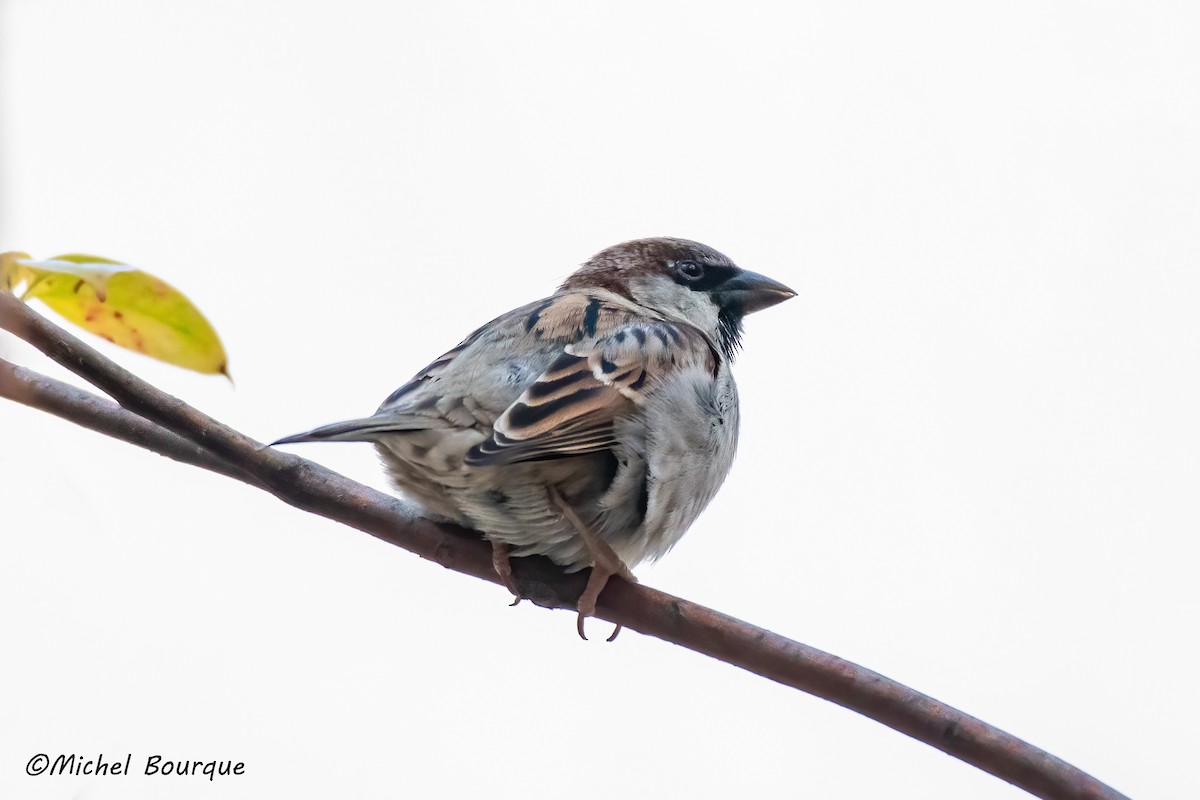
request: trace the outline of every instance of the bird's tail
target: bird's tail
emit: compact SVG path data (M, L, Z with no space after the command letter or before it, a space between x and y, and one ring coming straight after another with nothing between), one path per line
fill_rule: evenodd
M422 424L415 424L415 419L391 418L379 415L371 417L345 421L322 426L306 432L282 438L270 444L272 446L295 443L340 441L347 442L375 442L381 435L430 427L427 420Z

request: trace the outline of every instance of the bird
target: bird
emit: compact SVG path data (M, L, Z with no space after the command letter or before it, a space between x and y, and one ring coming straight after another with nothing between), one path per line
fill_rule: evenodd
M742 269L720 251L688 239L661 237L632 240L606 248L586 261L551 295L515 309L484 324L396 389L370 417L329 424L272 443L348 441L374 443L391 483L428 517L479 531L491 543L496 576L521 601L509 558L542 555L569 572L592 568L577 607L577 633L585 640L584 620L595 613L598 598L612 575L636 583L631 568L667 554L710 502L730 471L737 445L740 415L737 389L730 368L741 343L744 317L796 296L794 290L766 276Z

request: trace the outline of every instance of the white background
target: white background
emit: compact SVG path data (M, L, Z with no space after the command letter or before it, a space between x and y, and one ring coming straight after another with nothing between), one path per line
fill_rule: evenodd
M1193 3L837 3L779 7L682 3L87 2L11 0L0 5L0 249L95 253L149 268L190 294L223 335L237 387L98 345L142 376L262 441L370 411L410 374L489 317L545 294L596 249L646 234L694 237L799 290L798 298L751 318L737 372L743 400L742 451L725 488L679 547L641 579L871 667L1031 741L1137 798L1195 796L1200 454L1200 14ZM504 590L448 572L229 480L180 465L7 402L0 404L0 693L0 796L16 798L403 797L1024 797L1017 789L846 710L629 631L613 645L576 639L570 613L508 607ZM222 780L24 776L24 763L37 752L244 760L246 776ZM293 450L382 488L371 447L315 445ZM64 372L5 335L1 355L57 376Z

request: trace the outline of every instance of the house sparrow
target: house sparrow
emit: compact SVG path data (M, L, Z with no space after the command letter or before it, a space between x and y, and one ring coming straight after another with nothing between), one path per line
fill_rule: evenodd
M542 554L569 572L593 567L578 608L577 630L584 639L583 620L594 613L598 597L612 574L634 581L630 568L669 551L713 497L730 469L738 438L739 402L730 364L740 343L743 316L794 297L795 292L770 278L738 268L728 257L705 245L683 239L655 238L626 242L599 252L569 277L552 296L510 311L478 329L395 391L371 417L332 424L274 442L373 441L395 486L429 516L483 532L493 547L493 563L502 582L520 599L508 557Z

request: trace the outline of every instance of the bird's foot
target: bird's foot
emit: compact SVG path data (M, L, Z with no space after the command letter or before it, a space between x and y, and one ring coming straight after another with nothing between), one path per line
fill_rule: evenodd
M502 584L514 595L514 599L510 606L516 606L521 602L522 596L514 578L509 557L509 548L506 543L492 540L492 559L493 567Z
M586 617L595 615L597 600L612 576L617 575L632 583L637 583L637 580L623 563L617 558L618 569L612 570L610 566L597 563L593 566L586 586L577 604L577 632L582 639L587 640L584 630ZM616 624L612 633L605 641L613 642L623 628L622 624Z
M589 528L554 487L549 487L549 497L578 534L593 562L591 574L587 584L577 604L577 630L580 637L585 640L584 619L595 614L597 600L611 577L617 575L632 583L637 583L637 579L608 543ZM607 641L612 642L623 628L618 623Z

